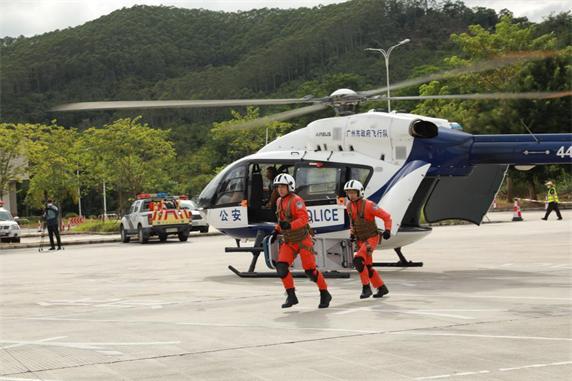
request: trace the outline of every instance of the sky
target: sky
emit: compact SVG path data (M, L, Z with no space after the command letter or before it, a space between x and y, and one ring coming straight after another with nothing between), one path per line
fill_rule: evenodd
M310 7L344 2L348 0L0 0L0 37L23 35L27 37L59 29L76 26L110 13L115 10L125 7L130 7L136 4L173 6L184 8L201 8L219 11L233 11L269 7L287 8ZM511 10L516 17L527 16L531 21L538 22L552 13L557 13L572 10L572 4L571 0L464 0L465 4L470 7L480 6L494 9L498 11L504 8Z

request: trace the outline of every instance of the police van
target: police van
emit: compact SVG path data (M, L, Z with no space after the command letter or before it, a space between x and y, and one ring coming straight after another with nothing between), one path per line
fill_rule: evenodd
M132 236L137 236L140 243L146 243L151 236L158 236L161 242L166 241L169 235L177 235L180 241L187 241L192 224L190 211L180 207L178 199L165 193L159 193L155 194L141 194L137 195L137 199L133 202L127 214L121 219L120 230L122 242L129 243Z
M0 242L14 242L19 243L20 241L21 231L19 225L16 220L11 214L8 210L3 207L4 203L0 199Z

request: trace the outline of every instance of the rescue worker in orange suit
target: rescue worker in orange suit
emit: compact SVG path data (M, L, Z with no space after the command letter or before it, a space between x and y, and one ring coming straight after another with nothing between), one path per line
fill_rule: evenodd
M287 296L282 308L288 308L298 303L295 292L294 279L289 269L298 253L300 254L302 265L308 278L317 283L320 293L320 299L319 308L327 308L333 296L328 292L326 282L322 273L317 270L313 249L313 244L308 223L308 213L303 199L294 193L295 187L295 179L288 174L280 174L272 181L280 196L277 201L277 209L276 213L278 221L270 240L274 243L279 233L283 236L276 265L277 274L282 280Z
M375 298L380 298L387 294L388 290L381 277L377 271L373 269L372 262L373 264L372 254L380 240L380 235L375 220L375 216L383 220L385 229L382 234L383 239L388 240L391 235L392 220L390 214L379 207L373 202L364 198L364 187L358 180L350 180L345 184L344 189L349 200L346 206L347 211L350 218L352 239L357 240L358 250L354 256L353 265L359 273L362 286L362 292L359 299L363 299L372 296L372 290L369 282L378 290L373 296Z

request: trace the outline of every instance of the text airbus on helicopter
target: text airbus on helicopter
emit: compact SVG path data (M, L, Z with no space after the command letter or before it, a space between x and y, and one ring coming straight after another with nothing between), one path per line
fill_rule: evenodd
M255 238L254 248L227 248L226 252L252 252L253 259L248 271L241 272L229 266L237 275L246 277L275 276L275 272L263 273L254 271L259 254L264 251L266 265L272 269L277 257L277 243L271 244L267 237L272 231L276 222L275 209L270 200L272 192L269 186L272 176L286 172L296 179L296 192L306 201L310 225L315 233L316 264L326 276L347 276L352 266L352 243L349 238L349 220L345 210L343 186L349 179L357 179L365 185L365 196L390 213L394 222L390 240L383 240L383 249L394 249L400 258L396 263L373 263L377 266L419 266L423 264L406 260L400 249L427 236L432 229L421 222L422 218L430 223L451 219L463 220L480 225L501 185L509 165L572 164L572 134L474 135L462 131L458 124L447 120L406 113L370 111L356 115L355 111L360 102L373 99L384 99L393 100L452 99L550 99L571 96L572 91L419 96L379 96L389 88L359 92L340 88L324 99L311 96L296 99L192 100L82 102L57 106L53 111L71 111L117 109L221 107L261 105L309 104L311 105L261 118L241 124L242 128L256 127L272 121L285 120L333 107L337 116L314 121L306 126L274 140L255 153L234 162L218 173L200 194L198 202L206 211L208 222L221 232L237 239ZM391 86L394 90L459 74L482 72L525 60L542 58L543 54L519 53L502 57L460 69L456 69L402 82ZM298 259L294 267L302 268ZM379 227L383 231L382 221L377 221Z

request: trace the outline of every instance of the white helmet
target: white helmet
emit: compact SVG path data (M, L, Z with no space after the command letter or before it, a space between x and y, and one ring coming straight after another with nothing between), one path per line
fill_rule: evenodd
M275 177L273 184L274 186L279 185L287 185L288 187L288 191L290 192L294 192L295 190L295 181L293 177L291 175L287 174L280 174Z
M357 180L349 180L344 186L344 191L352 190L356 190L358 193L358 197L363 197L364 195L364 188L362 184L362 183Z

